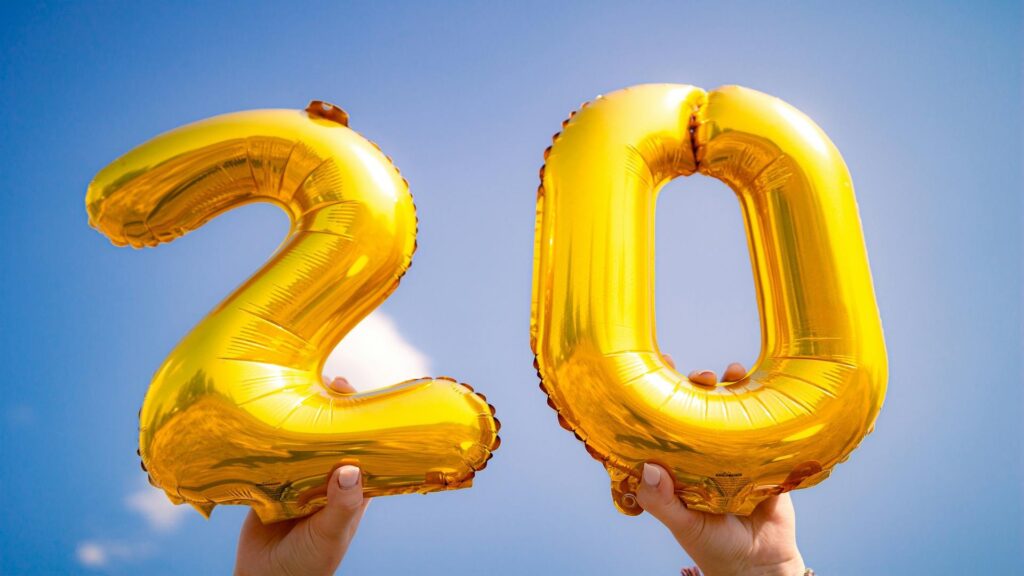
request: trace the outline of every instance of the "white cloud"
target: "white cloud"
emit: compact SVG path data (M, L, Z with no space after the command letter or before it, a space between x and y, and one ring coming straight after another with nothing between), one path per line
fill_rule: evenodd
M157 532L168 532L178 527L181 523L188 511L186 507L173 506L162 491L146 484L126 495L124 502L127 508L141 515L151 530ZM147 539L134 542L110 540L85 540L78 543L75 550L75 556L79 564L87 568L101 569L118 562L140 559L153 555L155 545Z
M345 377L356 390L365 391L432 375L429 358L404 338L391 318L382 312L375 311L355 327L329 356L324 366L324 375L330 377Z
M80 542L76 550L76 557L79 563L88 567L101 567L106 566L109 560L108 555L104 546L94 542Z
M170 502L162 490L147 485L127 495L124 502L128 508L142 515L151 529L161 532L168 532L178 527L189 510L184 506L176 506Z
M113 561L121 561L141 558L150 555L152 551L152 546L146 543L132 544L114 541L102 541L88 540L81 542L77 545L75 555L77 560L82 566L99 569L109 566Z

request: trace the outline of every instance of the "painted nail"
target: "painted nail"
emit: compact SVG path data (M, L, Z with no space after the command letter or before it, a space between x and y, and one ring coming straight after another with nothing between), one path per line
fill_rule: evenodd
M654 487L659 486L661 474L657 467L645 463L643 467L643 482L649 486Z
M339 486L343 489L350 489L358 484L361 474L360 469L354 466L347 465L341 467L338 477Z

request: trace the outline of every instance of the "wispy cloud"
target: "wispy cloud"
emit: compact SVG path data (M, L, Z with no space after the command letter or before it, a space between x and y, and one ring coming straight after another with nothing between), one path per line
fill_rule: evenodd
M137 541L101 540L92 539L79 542L75 550L75 557L80 565L94 569L101 569L119 563L146 558L154 553L154 543L144 534L140 534L144 539ZM124 502L127 508L141 515L151 532L170 532L180 526L188 511L187 507L174 506L167 498L162 490L156 489L146 484L126 495Z
M115 541L86 540L79 543L76 548L75 555L79 564L85 567L99 569L109 566L113 562L143 558L151 554L153 550L152 545L145 543L130 543Z
M146 485L127 495L124 502L128 508L142 515L151 529L160 532L170 532L179 526L190 508L183 506L176 506L169 501L163 491Z
M79 543L76 552L76 557L79 563L87 567L102 567L107 565L109 561L109 552L105 546L95 542L87 541Z
M344 376L359 392L386 386L408 380L432 375L428 357L404 338L394 321L384 313L377 311L372 313L352 330L332 353L325 364L324 374L329 377Z

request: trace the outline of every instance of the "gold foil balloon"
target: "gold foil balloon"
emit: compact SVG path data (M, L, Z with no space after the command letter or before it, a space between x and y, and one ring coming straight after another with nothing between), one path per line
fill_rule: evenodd
M331 391L322 383L321 368L327 356L345 334L389 296L412 261L417 227L414 205L405 182L382 151L347 126L347 114L328 104L314 101L307 110L261 110L224 115L179 128L143 144L101 171L89 187L87 205L91 224L118 245L151 246L174 240L223 212L250 202L265 201L281 206L293 222L287 239L265 266L228 297L182 340L153 378L140 415L140 455L152 481L176 503L188 502L207 516L216 504L250 504L265 523L305 515L324 505L328 475L341 464L361 466L367 496L466 488L499 444L493 409L467 386L446 378L412 380L368 393L342 394Z
M561 420L609 470L616 507L628 515L641 513L634 496L644 461L658 462L674 475L677 494L694 510L746 514L769 495L820 483L870 432L883 400L887 376L886 354L855 198L848 171L834 145L810 119L781 100L741 87L724 87L709 93L685 85L643 85L598 98L570 118L547 152L537 204L532 340L542 385ZM654 227L657 192L669 179L699 173L720 179L734 189L743 211L761 315L762 351L753 369L742 380L709 388L693 383L666 364L656 344L654 301Z

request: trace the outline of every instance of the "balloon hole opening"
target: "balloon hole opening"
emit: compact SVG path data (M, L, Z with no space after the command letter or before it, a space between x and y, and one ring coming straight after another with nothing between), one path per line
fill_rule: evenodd
M628 509L633 509L638 507L638 502L635 495L631 493L627 493L622 496L621 501L624 507Z
M348 126L349 118L347 112L341 108L328 102L317 100L312 100L305 110L309 115L333 121L344 126Z

